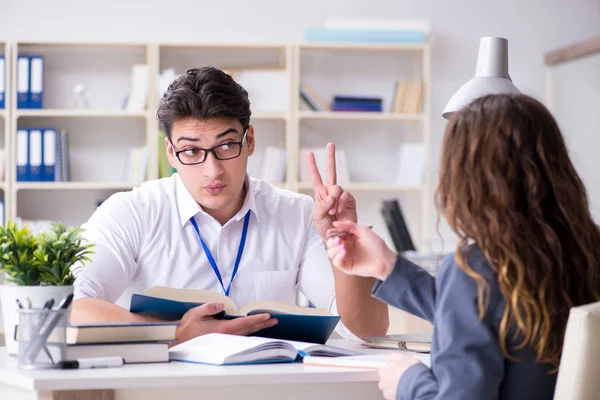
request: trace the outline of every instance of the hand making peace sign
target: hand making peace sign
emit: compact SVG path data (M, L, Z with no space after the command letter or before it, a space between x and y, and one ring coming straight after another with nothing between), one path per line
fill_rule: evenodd
M313 222L320 236L325 240L327 230L333 227L333 221L338 220L348 220L353 222L357 222L356 202L353 196L348 192L343 190L337 183L335 152L335 144L329 143L326 148L326 184L323 183L321 176L316 163L314 154L310 151L307 156L307 161L315 196L315 205L313 215Z

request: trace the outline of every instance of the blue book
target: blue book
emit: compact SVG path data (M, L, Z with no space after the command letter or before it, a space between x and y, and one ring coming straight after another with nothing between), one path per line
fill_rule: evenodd
M16 175L17 181L21 182L30 180L29 177L29 130L25 129L19 128L16 135Z
M7 76L6 71L7 71L5 58L4 56L0 56L0 109L4 109L6 107L5 103L6 93L6 81L7 79L6 74Z
M25 109L29 108L30 88L30 64L29 57L25 56L18 56L17 65L17 79L16 83L17 95L17 108L21 109Z
M399 43L424 43L426 40L426 32L415 30L349 30L337 29L315 28L310 28L305 31L305 40L315 42L376 42Z
M338 315L332 315L328 311L316 308L304 307L272 301L257 301L245 305L238 310L234 302L228 297L212 291L184 289L176 289L159 286L155 286L147 290L132 295L130 305L131 312L156 318L167 321L175 321L180 319L188 310L208 302L222 302L225 306L223 311L213 317L220 319L232 319L254 314L267 313L278 320L277 324L250 335L268 338L325 344L333 332L340 319Z
M44 77L44 58L41 56L29 56L30 63L29 72L30 76L28 106L32 109L39 109L43 108Z

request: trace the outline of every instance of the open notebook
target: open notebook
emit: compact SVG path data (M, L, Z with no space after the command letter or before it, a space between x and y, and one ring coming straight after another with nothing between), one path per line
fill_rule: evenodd
M385 366L389 357L389 354L371 354L367 355L361 355L336 357L308 356L304 358L303 363L306 365L328 367L355 368L364 369L373 369L378 370L384 366ZM409 355L431 368L431 358L429 354L411 353Z
M266 338L242 336L216 333L212 333L196 337L173 347L169 351L169 360L219 365L250 364L265 363L288 362L298 361L308 355L323 357L334 357L356 355L362 354L359 352L325 345L285 340L275 340Z
M253 334L255 336L286 340L292 340L323 344L328 340L339 321L340 317L324 309L305 307L273 301L257 301L244 305L238 309L232 299L214 291L172 288L160 286L156 286L132 295L130 307L131 312L156 318L167 321L179 320L189 309L208 302L220 302L224 304L224 311L214 317L218 318L233 319L241 316L262 313L268 313L279 320L277 324Z

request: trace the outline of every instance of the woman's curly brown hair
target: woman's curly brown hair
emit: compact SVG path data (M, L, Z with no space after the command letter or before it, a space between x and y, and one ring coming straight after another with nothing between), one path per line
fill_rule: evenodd
M483 96L452 116L446 129L442 153L439 185L436 192L436 204L460 239L456 254L456 260L461 269L477 281L479 313L482 319L489 303L489 286L482 276L471 269L467 262L468 245L473 241L480 247L494 271L506 305L499 329L500 344L506 357L511 360L509 343L516 349L529 345L535 351L537 361L558 366L570 308L600 300L600 231L591 216L585 187L571 161L560 129L551 114L540 102L526 95L503 94ZM509 330L515 333L507 340Z

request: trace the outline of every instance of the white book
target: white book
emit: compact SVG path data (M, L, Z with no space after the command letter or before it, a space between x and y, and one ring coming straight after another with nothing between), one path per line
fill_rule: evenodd
M429 20L421 19L382 18L360 17L354 17L350 18L329 18L325 20L325 28L328 29L351 30L414 30L418 31L429 32L431 25Z
M314 153L316 163L324 184L326 184L326 168L327 162L326 149L321 147L302 147L300 150L299 168L300 176L300 181L304 183L312 183L307 162L307 155L310 151ZM348 166L346 154L343 149L336 149L336 162L337 184L343 187L351 182Z
M126 107L126 111L145 111L147 104L149 75L149 67L145 64L135 64L132 68L131 89Z
M248 92L252 107L253 112L284 112L287 108L289 101L288 79L286 71L282 70L245 70L235 74L235 81L243 87Z
M286 153L285 149L271 146L267 146L265 150L265 154L262 162L261 169L260 179L270 183L279 183L284 182L285 178L286 157Z
M278 362L292 362L303 357L308 354L313 354L321 356L326 355L331 357L362 354L356 351L338 348L331 346L300 342L272 339L260 337L235 335L215 333L211 333L196 337L173 347L169 351L169 358L173 361L183 361L207 364L221 365L267 363Z
M399 185L410 186L419 186L423 184L425 165L426 150L424 144L420 143L405 143L400 146L398 170L396 183Z

